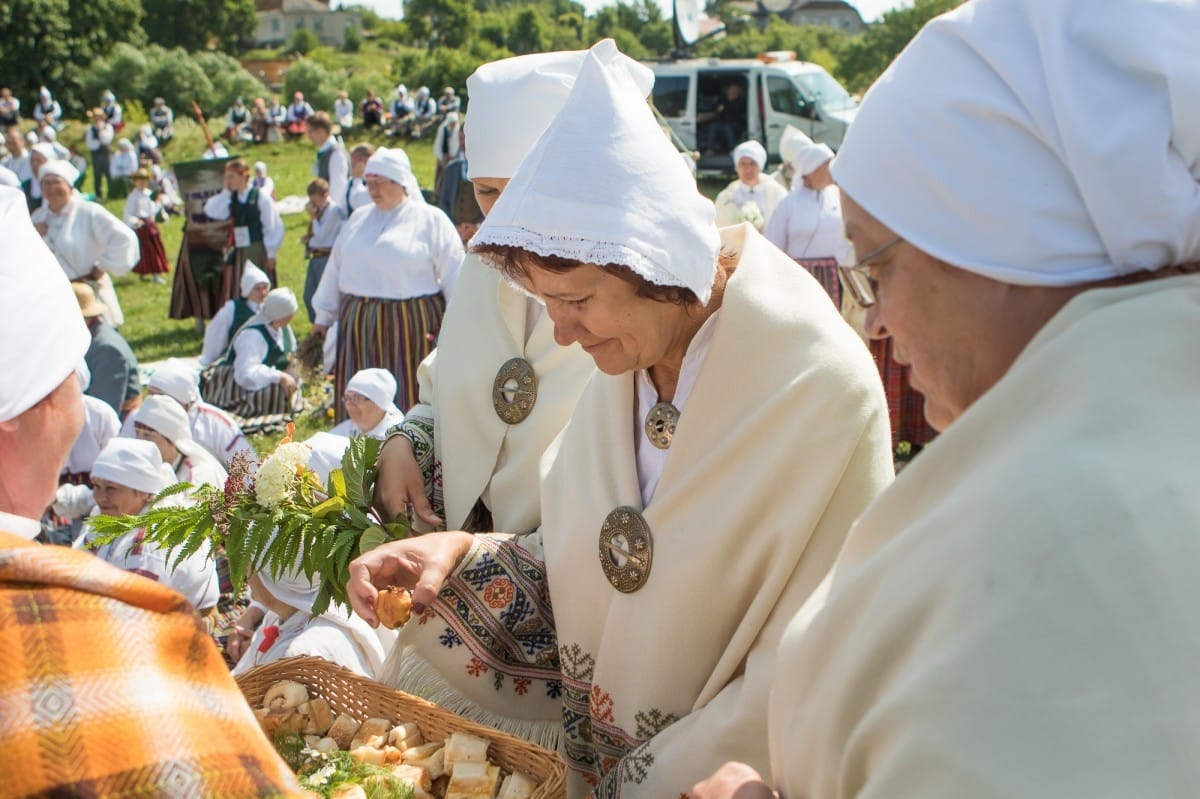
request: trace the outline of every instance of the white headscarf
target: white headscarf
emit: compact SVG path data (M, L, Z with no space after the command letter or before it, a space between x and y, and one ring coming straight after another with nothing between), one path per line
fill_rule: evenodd
M49 176L56 176L61 178L67 182L70 186L74 186L79 177L79 172L70 162L59 159L55 159L49 161L40 168L38 178L39 180L43 180Z
M246 322L246 326L273 322L295 314L298 309L298 301L293 291L285 286L271 290L264 301L262 306L258 312Z
M4 342L0 350L0 422L14 419L45 398L73 373L89 347L91 339L80 312L79 305L63 271L30 220L25 195L16 189L0 186L0 239L4 243L0 261L0 337ZM36 313L36 324L31 323L31 310Z
M103 479L147 494L156 494L176 482L175 474L170 467L163 463L158 447L153 442L137 439L116 437L110 440L101 451L92 468L91 475L93 479Z
M589 51L575 84L562 109L528 153L471 244L511 245L542 255L553 255L585 263L623 265L654 285L687 287L707 304L716 273L720 244L713 203L698 192L691 174L660 127L612 40L603 40Z
M425 202L418 183L412 170L410 159L402 148L390 148L380 147L369 157L363 175L375 175L384 177L405 187L408 199L421 203Z
M1009 284L1071 286L1200 259L1200 52L1194 42L1200 27L1200 6L1193 0L1132 3L1115 0L974 0L929 23L869 91L832 168L838 184L856 203L915 246L946 262Z
M577 51L524 55L483 64L467 80L467 92L470 99L469 113L464 124L469 155L468 168L469 178L511 178L520 162L562 107L574 84L588 51ZM621 54L619 58L644 96L650 93L654 79L653 73L643 65Z
M800 144L796 147L792 161L796 176L804 176L810 174L834 157L833 150L823 143L815 143L811 141L805 144Z
M149 395L143 401L134 416L135 424L141 424L161 434L184 455L192 459L215 462L215 458L200 444L193 440L189 418L185 410L174 398L164 395Z
M244 265L240 284L241 294L242 298L247 298L256 286L265 282L270 287L270 280L268 275L261 269L251 261L247 260Z
M390 410L399 411L394 404L394 399L397 389L397 382L394 376L386 369L376 368L362 369L355 373L346 384L345 390L355 392L367 398L385 412Z
M767 154L765 149L762 144L754 140L748 140L736 146L732 153L732 158L735 165L743 158L748 157L755 161L761 169L765 168L767 160Z
M148 387L164 394L182 405L188 406L200 400L199 381L199 370L186 360L171 358L159 365L150 376Z
M787 164L792 164L801 146L812 143L811 137L789 123L785 128L780 138L779 149L781 160Z
M0 186L5 186L13 188L20 188L21 182L18 176L8 168L0 164Z

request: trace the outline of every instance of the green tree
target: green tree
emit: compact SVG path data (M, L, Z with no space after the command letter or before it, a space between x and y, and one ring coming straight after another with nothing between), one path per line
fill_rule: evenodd
M837 54L839 65L838 76L851 92L860 92L866 90L916 34L925 23L934 17L960 5L965 0L916 0L912 6L885 12L880 21L869 26L864 34L848 41Z
M284 96L289 97L297 91L303 92L307 101L316 109L331 109L341 83L340 76L336 76L318 63L310 59L302 58L289 68L284 75Z
M430 50L440 47L449 48L461 48L473 39L479 25L479 14L469 0L406 0L404 7L405 18L414 34L418 35L418 25L417 20L421 20L420 31Z
M550 43L550 35L549 26L542 15L536 8L526 7L518 12L508 36L507 47L515 54L524 54L542 52L548 50Z
M257 23L254 0L141 0L145 13L143 25L149 40L165 47L181 47L189 51L203 50L213 46L226 52L234 52L250 43Z
M151 63L147 81L147 91L150 96L162 96L174 110L178 118L191 118L193 100L211 117L224 112L224 108L216 109L215 104L215 93L213 85L205 71L181 48L175 48L169 51L163 50L161 57Z
M346 28L342 50L347 53L358 53L361 49L363 41L363 37L356 26L351 25Z
M222 113L240 97L244 99L247 105L251 105L255 97L265 96L268 92L267 87L257 78L244 69L238 60L224 53L209 51L192 54L192 57L199 67L208 75L213 86L213 104L212 111Z
M316 33L306 28L301 27L294 30L287 46L284 51L287 54L293 54L306 55L320 46L319 38Z

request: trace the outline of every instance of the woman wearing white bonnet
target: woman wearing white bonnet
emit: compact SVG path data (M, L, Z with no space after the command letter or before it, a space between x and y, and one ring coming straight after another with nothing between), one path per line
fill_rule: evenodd
M872 284L867 332L891 336L926 399L928 418L943 432L856 523L824 596L801 614L786 634L772 700L770 785L728 772L692 797L795 797L976 797L1193 796L1200 786L1200 672L1196 670L1200 595L1200 440L1193 405L1200 383L1193 332L1200 324L1200 123L1191 99L1200 95L1200 6L1190 0L1138 3L1087 0L974 0L928 24L868 93L834 165L850 235Z
M348 610L335 605L319 616L313 616L311 609L319 591L319 586L299 570L273 577L267 572L256 573L248 579L253 600L268 608L264 618L232 672L237 676L255 667L285 658L301 656L316 656L372 679L376 677L386 652L395 638L395 633L384 629L374 630L363 620Z
M173 469L177 481L199 486L207 484L223 487L228 475L215 456L193 440L188 416L180 404L169 396L155 394L146 397L134 416L135 433L138 439L151 441L158 447L165 463Z
M777 182L769 178L764 171L767 161L767 153L762 144L751 139L736 146L732 153L732 158L739 177L727 185L715 198L717 225L722 227L748 221L762 231L787 193Z
M364 435L382 440L386 439L388 429L402 420L404 416L395 405L396 381L393 375L385 369L372 368L358 371L348 382L342 398L350 418L332 429L331 433L347 436Z
M267 295L260 310L237 332L226 356L204 374L202 392L205 399L245 420L243 430L253 422L256 427L269 426L283 419L289 419L304 406L294 362L296 339L290 323L298 308L298 300L290 288L272 289Z
M590 50L563 108L522 162L474 240L474 247L545 304L560 344L580 344L599 367L542 464L540 530L527 534L445 532L386 544L352 563L349 593L357 611L373 622L376 586L415 585L414 606L427 627L446 630L447 674L481 663L495 704L561 702L562 746L570 768L568 797L676 797L730 757L746 755L765 768L766 700L775 647L786 623L827 572L851 522L891 479L886 413L877 375L865 349L815 284L747 224L718 231L711 202L701 196L609 39ZM458 622L452 607L487 608L471 626ZM697 586L719 586L719 600L702 603ZM427 564L419 575L406 565L411 559Z
M204 341L199 360L201 366L208 366L224 356L237 331L253 316L257 313L271 288L270 277L252 261L247 260L244 265L240 283L240 297L229 299L212 318L205 329Z
M238 452L255 459L255 453L236 420L228 413L202 399L199 386L199 371L195 364L185 359L173 358L159 364L151 375L148 384L148 395L160 394L174 399L185 411L189 420L193 440L214 455L224 468L228 469ZM122 430L122 435L133 437L132 414L127 421L128 430Z
M136 234L101 204L86 200L74 188L80 173L66 160L50 160L40 168L39 179L44 203L32 215L33 223L71 281L89 284L106 309L101 318L114 327L120 327L124 319L110 275L126 275L139 260L140 254Z
M837 257L845 242L845 231L841 212L840 193L830 175L830 163L835 155L826 144L809 141L794 145L792 186L763 231L766 238L794 259L818 280L833 300L835 307L842 308L841 291L837 270Z
M86 526L75 547L93 551L98 557L119 568L141 574L178 591L206 618L214 615L219 593L215 567L206 552L196 552L176 564L177 553L143 542L143 530L133 530L109 543L101 544L92 541L90 528ZM93 495L100 513L110 516L137 515L147 510L154 496L176 482L172 469L163 462L158 448L151 442L134 439L114 438L103 449L92 468Z
M407 156L402 149L379 148L366 163L365 178L374 206L353 214L339 234L312 302L316 313L313 334L324 335L335 322L339 325L335 373L335 397L340 400L350 377L363 368L383 368L395 375L398 385L395 401L402 411L417 402L416 370L422 359L433 349L447 303L452 295L464 252L452 222L440 209L423 202ZM339 408L338 421L346 419L345 411Z

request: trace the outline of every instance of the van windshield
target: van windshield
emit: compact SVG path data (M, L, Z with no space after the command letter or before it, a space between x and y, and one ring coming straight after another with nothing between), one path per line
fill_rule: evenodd
M857 104L853 97L831 76L823 71L812 71L802 73L795 76L802 85L809 95L819 99L821 106L828 110L838 111L856 108Z

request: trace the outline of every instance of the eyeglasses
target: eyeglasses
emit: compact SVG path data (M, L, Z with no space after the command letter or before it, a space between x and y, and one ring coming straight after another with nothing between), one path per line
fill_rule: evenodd
M856 302L865 309L877 303L876 282L870 273L869 263L894 246L904 241L903 237L898 237L869 253L861 259L857 259L853 243L846 239L838 256L838 271L844 283Z

